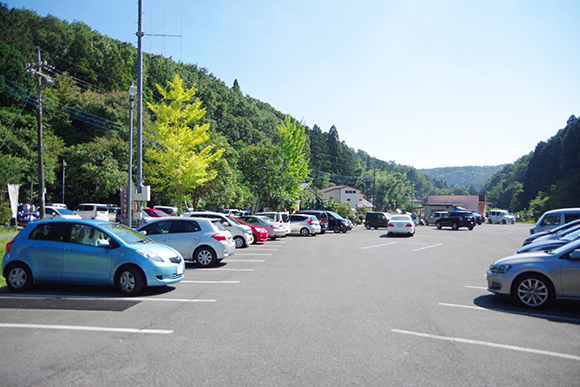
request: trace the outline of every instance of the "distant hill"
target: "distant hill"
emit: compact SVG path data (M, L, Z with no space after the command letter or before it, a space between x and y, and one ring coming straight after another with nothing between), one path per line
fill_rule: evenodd
M445 181L449 187L453 186L458 187L465 187L469 189L472 186L478 193L481 188L491 177L505 166L506 165L486 166L474 166L452 167L447 167L427 169L418 169L418 172L422 173L430 177L441 181Z

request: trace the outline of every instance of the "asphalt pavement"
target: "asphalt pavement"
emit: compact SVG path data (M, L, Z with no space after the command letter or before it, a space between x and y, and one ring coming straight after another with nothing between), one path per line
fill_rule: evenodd
M529 311L506 298L487 293L485 273L491 262L518 250L531 225L481 225L471 231L418 227L415 237L387 237L385 229L369 230L358 228L345 234L329 233L312 237L287 237L240 249L216 268L200 269L188 263L184 281L163 289L152 289L135 298L120 297L112 288L56 285L38 285L25 294L0 294L0 386L160 386L577 386L580 375L579 302L558 302L544 311Z

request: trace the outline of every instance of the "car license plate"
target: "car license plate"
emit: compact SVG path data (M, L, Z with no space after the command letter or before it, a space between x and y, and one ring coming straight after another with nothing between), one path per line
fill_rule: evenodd
M184 273L184 270L183 265L179 264L181 265L178 265L177 270L177 275L180 275Z

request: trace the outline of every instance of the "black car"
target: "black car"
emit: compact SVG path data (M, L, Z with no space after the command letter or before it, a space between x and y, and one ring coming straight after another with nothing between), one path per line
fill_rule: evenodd
M379 227L384 227L386 228L391 217L391 214L383 212L368 211L365 217L365 225L366 229L370 230L372 228L376 229Z
M450 227L454 230L457 230L461 227L465 227L471 230L475 227L476 223L476 219L471 212L463 211L452 211L437 219L436 224L437 229L441 229L443 227Z
M336 233L340 233L341 232L345 233L352 228L350 227L349 226L348 221L338 214L331 211L326 211L326 212L328 216L328 227Z
M306 214L315 215L319 219L321 226L321 233L325 233L326 230L333 230L336 234L341 232L345 233L353 227L349 227L348 221L339 215L332 211L314 210L301 210L296 213L301 214Z

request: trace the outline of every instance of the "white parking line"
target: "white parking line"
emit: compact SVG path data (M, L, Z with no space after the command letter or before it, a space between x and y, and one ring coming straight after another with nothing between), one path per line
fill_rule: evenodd
M501 344L454 337L447 337L403 330L393 329L392 332L439 340L448 341L466 344L485 346L510 350L543 355L557 357L571 360L580 361L580 356L571 355L541 350L510 345Z
M439 303L438 305L442 306L446 306L451 307L468 309L483 310L487 311L491 309L488 309L476 306L468 305L446 304L448 303Z
M0 298L7 298L5 299L14 298L41 299L53 298L66 300L67 299L78 299L96 301L145 301L168 302L196 303L213 302L217 301L214 299L179 299L157 298L153 297L149 298L129 297L110 297L76 296L48 295L13 295L9 296L0 296Z
M239 281L191 281L183 280L179 282L181 283L198 284L238 284L241 282Z
M110 332L123 333L132 333L155 334L171 334L175 331L171 330L147 329L119 328L93 327L89 326L81 326L59 325L30 324L0 323L0 328L12 328L35 329L67 330L80 331Z
M396 244L399 242L392 242L388 243L379 245L375 245L371 246L361 247L361 249L367 249L386 246L390 245L395 244Z
M259 263L263 263L266 261L264 260L229 260L226 262L246 262L253 263L251 262Z
M274 254L270 253L262 253L264 254L256 253L237 253L234 255L239 256L271 256ZM228 261L230 261L229 258Z
M252 272L255 270L253 269L237 269L219 268L204 268L203 271L233 271L248 272Z
M423 250L439 246L444 245L441 243L437 244L424 247L414 250L411 250L414 252Z
M508 311L500 309L489 308L477 307L479 306L465 305L452 304L444 303L440 303L437 305L458 308L478 310L485 311L489 311L507 313L518 315L540 318L546 318L548 317L553 320L564 321L576 324L580 324L580 319L561 316L550 315L533 313L521 312L514 310L510 310Z

